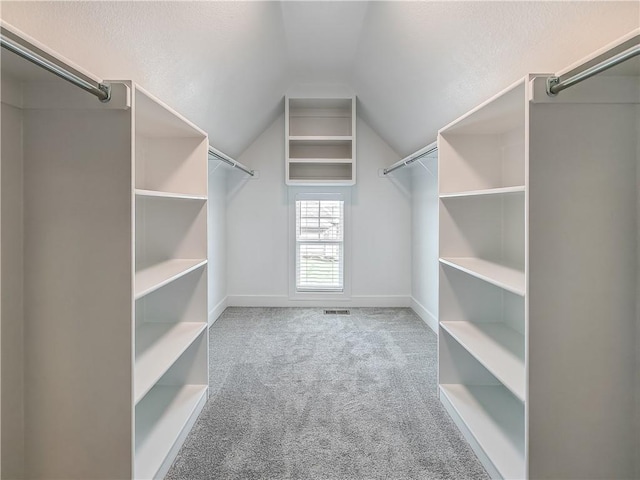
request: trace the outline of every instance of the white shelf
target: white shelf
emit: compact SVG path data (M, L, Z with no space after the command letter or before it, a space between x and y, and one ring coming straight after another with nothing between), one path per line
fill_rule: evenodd
M158 264L136 272L135 277L135 299L138 299L187 274L203 266L207 263L207 259L175 259L162 262Z
M484 452L487 458L504 479L525 479L524 407L502 386L470 386L455 384L442 384L440 388L442 402L464 433L470 434Z
M150 323L145 323L136 330L136 349L134 395L134 403L137 404L149 391L162 376L206 328L208 323L183 322L177 323Z
M497 195L510 194L525 193L525 185L520 185L516 186L497 188L458 192L441 194L439 198L443 199L451 198L470 197L480 196Z
M290 142L308 142L312 143L331 142L349 142L353 140L353 136L349 135L350 136L288 136Z
M354 161L350 158L289 158L289 164L296 163L302 163L325 164L350 164Z
M348 180L338 180L340 179L331 180L309 179L310 180L303 179L299 180L294 179L286 181L287 185L293 185L316 186L341 186L354 185L355 181L350 179Z
M149 479L156 478L159 470L195 414L197 414L206 401L207 385L186 385L184 386L156 386L152 390L136 408L135 470L135 478L142 479Z
M525 384L526 378L525 373L524 336L512 329L501 323L475 323L463 321L448 321L441 323L442 328L447 332L483 365L517 397L523 402L525 401Z
M148 198L171 198L189 200L206 201L208 196L204 195L198 195L159 191L140 189L135 189L135 194L137 197Z
M525 274L523 271L496 263L477 258L469 257L449 257L447 258L440 258L441 263L457 269L475 277L483 280L520 296L524 296L526 291L525 284Z

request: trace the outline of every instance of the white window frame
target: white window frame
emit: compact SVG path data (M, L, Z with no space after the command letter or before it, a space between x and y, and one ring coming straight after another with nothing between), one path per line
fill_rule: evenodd
M351 189L342 187L290 187L288 192L289 220L288 236L289 262L289 300L299 300L345 301L351 299ZM344 232L343 245L343 291L298 291L296 287L296 200L339 200L343 201Z

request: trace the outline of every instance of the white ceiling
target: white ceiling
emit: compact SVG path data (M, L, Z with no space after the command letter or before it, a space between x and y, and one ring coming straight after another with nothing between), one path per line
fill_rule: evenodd
M515 1L369 2L98 2L1 2L0 17L98 76L107 79L133 79L209 132L211 144L235 157L282 111L282 96L297 85L345 85L359 96L359 114L401 155L406 155L435 140L437 129L529 72L557 72L640 25L640 2Z

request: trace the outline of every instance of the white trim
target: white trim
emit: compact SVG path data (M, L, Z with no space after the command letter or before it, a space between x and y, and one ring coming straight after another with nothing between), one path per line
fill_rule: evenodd
M316 299L292 300L286 295L228 295L226 304L230 307L351 307L355 308L362 307L411 307L411 297L408 295L352 295L350 299L337 300L335 299Z
M208 314L208 324L210 328L224 311L228 305L228 298L226 295L222 300L211 309Z
M436 317L419 302L412 296L411 299L411 308L436 335L438 335L438 321Z

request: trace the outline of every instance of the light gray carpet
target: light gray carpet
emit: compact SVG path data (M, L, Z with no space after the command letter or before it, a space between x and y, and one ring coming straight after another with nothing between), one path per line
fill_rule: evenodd
M229 479L486 479L487 474L440 404L437 395L437 339L433 332L409 309L351 309L351 316L327 316L318 308L228 308L210 330L210 398L167 476L169 480Z

